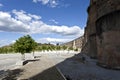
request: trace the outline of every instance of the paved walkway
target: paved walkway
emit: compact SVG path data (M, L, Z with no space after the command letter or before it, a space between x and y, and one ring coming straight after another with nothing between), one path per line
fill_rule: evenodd
M13 79L22 80L66 80L64 78L59 71L55 66L53 62L50 58L47 57L47 55L42 55L44 56L41 56L39 61L30 62L22 67L22 68L14 70L12 71L14 72L11 72L8 78L12 77L11 78Z

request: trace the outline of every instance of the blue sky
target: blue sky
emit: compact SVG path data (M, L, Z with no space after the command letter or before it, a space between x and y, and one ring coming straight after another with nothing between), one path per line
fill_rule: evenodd
M0 46L7 45L11 43L15 42L15 40L24 35L28 34L32 36L32 38L34 38L36 42L45 43L62 43L67 42L81 36L84 32L84 28L86 24L87 18L87 12L86 10L89 5L89 0L0 0Z

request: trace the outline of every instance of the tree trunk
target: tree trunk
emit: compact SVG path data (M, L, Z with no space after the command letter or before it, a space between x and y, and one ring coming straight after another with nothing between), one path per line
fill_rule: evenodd
M25 60L25 54L23 52L21 58L23 60Z
M35 58L35 55L33 50L33 58Z

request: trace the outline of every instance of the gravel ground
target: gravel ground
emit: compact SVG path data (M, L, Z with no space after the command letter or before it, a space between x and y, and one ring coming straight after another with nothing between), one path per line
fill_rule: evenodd
M93 59L91 59L85 55L81 54L77 54L77 52L67 51L57 51L59 52L54 51L52 52L36 52L35 55L37 56L46 55L43 57L47 57L46 56L53 60L54 64L63 74L67 79L68 80L120 80L120 70L112 70L106 69L96 65L97 60ZM7 55L3 54L0 54L0 75L2 75L2 73L3 73L5 69L10 69L12 65L15 66L15 63L20 60L21 56L20 54L5 54ZM25 58L27 59L31 58L31 54L26 54L27 57ZM85 57L85 59L82 58Z
M21 60L21 54L17 53L18 54L12 53L8 54L0 54L0 70L5 70L14 68L16 65L15 64ZM26 55L26 59L30 59L32 55L33 54L24 54Z
M17 71L18 72L22 70L15 70L13 69L16 69L22 67L15 64L20 61L21 61L21 54L9 53L11 54L0 54L0 80L6 76L11 73L11 71L9 70L13 70L12 72L13 72L14 73L14 70L16 74ZM58 52L54 51L50 52L51 51L47 52L49 51L46 51L42 52L35 52L35 56L40 57L41 57L41 56L46 58L46 56L54 54L52 55L56 56L62 52L67 53L73 53L73 51L68 51L70 52L66 51L56 51ZM32 54L26 53L25 55L25 59L28 60L34 59L33 58Z

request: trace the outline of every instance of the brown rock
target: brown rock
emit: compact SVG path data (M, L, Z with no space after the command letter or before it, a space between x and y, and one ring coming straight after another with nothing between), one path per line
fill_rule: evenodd
M100 64L101 65L111 68L119 68L120 70L120 0L91 0L90 2L90 6L88 8L88 13L89 15L87 25L85 29L85 31L83 45L82 51L86 53L91 57L97 57Z

